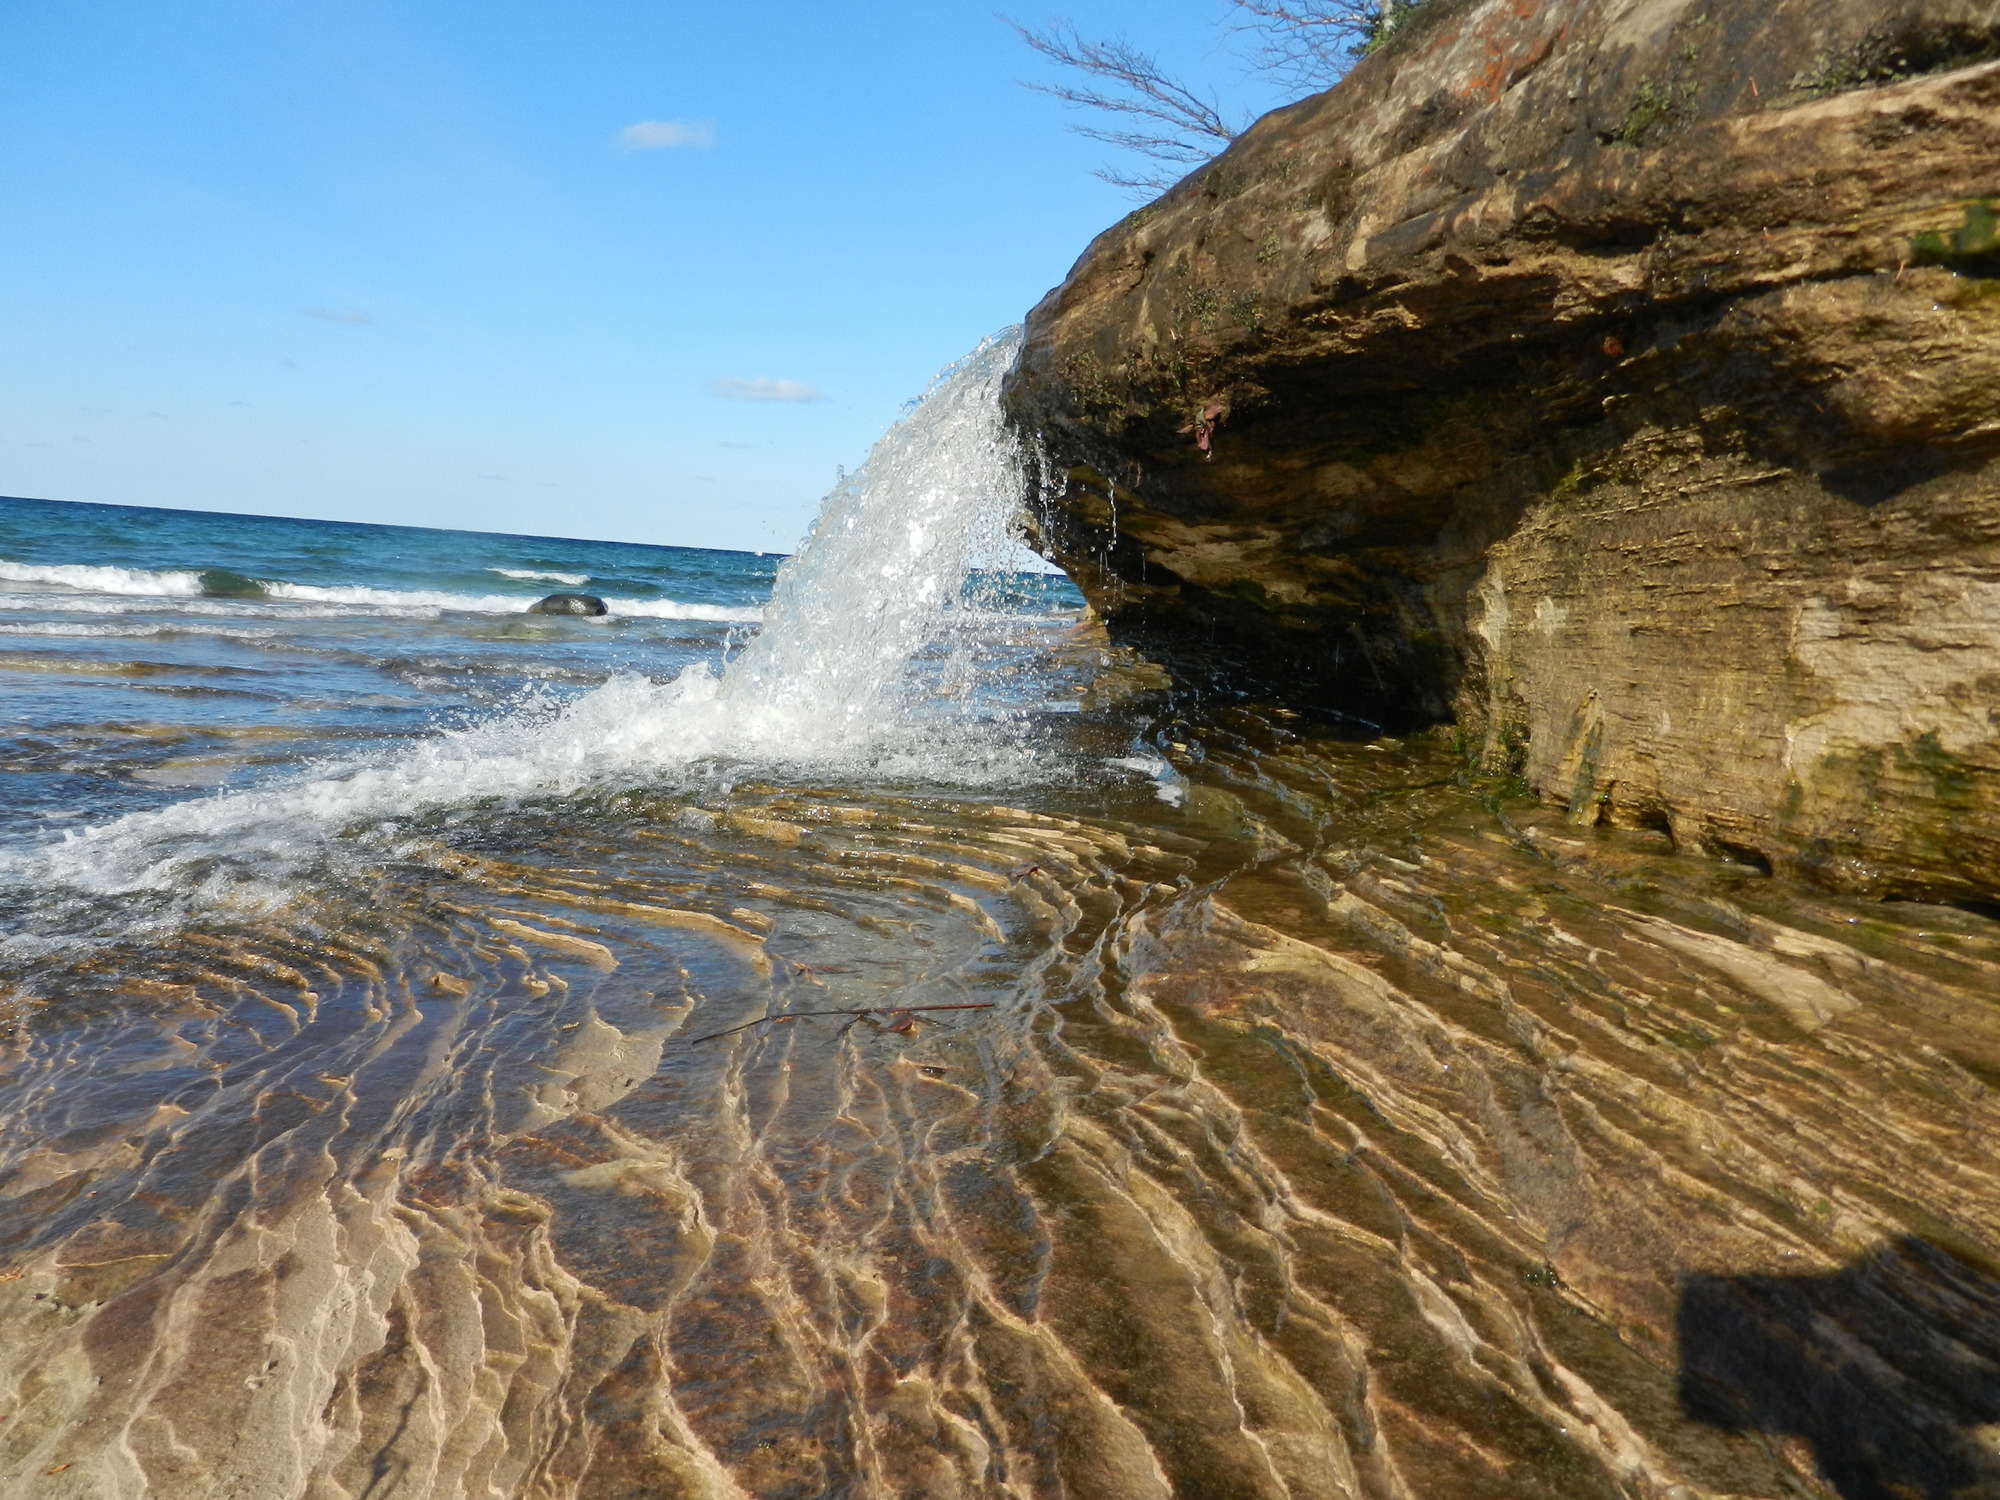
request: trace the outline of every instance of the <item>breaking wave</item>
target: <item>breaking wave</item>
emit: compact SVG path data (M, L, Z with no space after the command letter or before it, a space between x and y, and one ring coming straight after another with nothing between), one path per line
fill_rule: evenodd
M0 582L63 590L60 607L67 612L113 614L166 612L231 616L355 615L391 618L434 618L443 613L521 615L532 601L519 595L473 594L431 590L400 590L357 585L316 585L247 579L222 571L155 571L91 565L27 565L0 559ZM613 616L727 623L755 623L764 617L760 608L683 602L674 599L605 598ZM0 592L0 609L37 610L50 606L47 592ZM320 606L316 609L270 608L274 606Z
M515 569L499 567L489 567L486 571L508 578L523 581L542 581L562 584L574 587L590 582L591 575L587 573L548 572L525 569Z
M0 582L57 587L98 594L147 597L198 597L203 591L201 574L184 570L156 571L110 566L68 564L38 565L0 559Z
M369 610L451 612L520 615L531 602L515 595L475 595L436 591L396 590L359 586L325 586L273 583L264 585L266 597L276 600L345 605ZM754 623L764 617L761 609L678 602L670 599L604 598L611 614L637 617L739 623Z

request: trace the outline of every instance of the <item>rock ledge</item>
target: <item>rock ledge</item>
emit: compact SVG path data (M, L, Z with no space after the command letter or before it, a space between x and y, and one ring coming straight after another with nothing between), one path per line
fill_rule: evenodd
M1104 234L1034 313L1006 401L1050 458L1055 497L1038 519L1040 545L1075 577L1115 635L1178 670L1393 730L1456 719L1488 766L1516 769L1578 819L1666 829L1681 843L1852 890L1982 900L2000 892L2000 286L1990 196L2000 190L2000 4L1799 0L1727 10L1674 0L1432 1L1425 23L1330 92L1266 117L1214 163Z

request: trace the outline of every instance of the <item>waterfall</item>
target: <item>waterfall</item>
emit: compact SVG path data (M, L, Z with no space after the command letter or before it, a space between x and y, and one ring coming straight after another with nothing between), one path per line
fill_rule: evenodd
M1001 420L998 389L1020 343L1011 328L943 371L871 452L864 467L828 494L809 536L779 574L762 629L719 677L702 665L663 685L639 676L617 676L556 710L526 709L342 763L322 764L274 782L125 816L32 852L0 858L0 881L64 886L103 895L142 890L171 892L198 905L275 905L294 898L301 874L324 877L333 839L381 854L410 842L404 819L493 799L548 798L684 779L708 765L747 764L774 775L898 774L965 780L996 774L989 756L960 736L958 758L897 692L912 659L947 624L973 568L1002 558L1024 495L1019 446Z
M739 730L849 740L869 737L912 656L936 634L972 569L1001 556L1025 486L1017 441L1001 419L998 389L1020 346L1018 327L986 339L971 354L941 372L911 409L874 447L863 469L829 493L808 536L780 573L763 629L728 669L720 696L740 717Z

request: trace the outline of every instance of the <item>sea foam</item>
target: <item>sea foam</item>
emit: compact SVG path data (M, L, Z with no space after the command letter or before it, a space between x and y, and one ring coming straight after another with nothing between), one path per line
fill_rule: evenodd
M523 581L541 581L561 584L573 587L590 582L591 575L584 573L549 572L526 569L515 569L499 567L489 567L486 571L508 578Z
M69 564L53 565L27 564L0 558L0 582L58 587L97 594L151 597L188 597L202 594L202 580L197 572L181 570L158 571L111 566Z
M343 835L375 846L398 835L397 821L445 807L683 781L707 768L753 765L761 774L976 783L1032 778L1037 753L964 711L962 701L911 702L909 661L951 625L967 576L1005 553L1023 496L1021 455L999 412L998 391L1020 337L1011 329L943 373L871 453L866 465L828 496L807 542L780 568L763 629L720 676L698 664L667 684L622 674L560 708L525 709L346 763L323 763L288 779L130 815L0 862L0 877L109 895L144 890L176 892L198 906L265 905L290 899L296 875L327 858ZM278 598L329 605L463 608L458 595L292 586ZM665 618L742 619L743 612L658 601L619 601Z
M246 580L252 587L218 597L204 593L203 575L190 571L153 571L89 565L30 566L0 560L0 582L62 588L63 592L0 592L0 610L45 610L58 598L63 612L100 614L171 613L224 617L311 618L375 617L394 619L436 618L445 613L521 615L533 601L518 595L472 594L433 590L398 590L359 585L311 585L278 581ZM679 601L606 596L607 608L613 616L726 623L754 623L762 619L762 609Z

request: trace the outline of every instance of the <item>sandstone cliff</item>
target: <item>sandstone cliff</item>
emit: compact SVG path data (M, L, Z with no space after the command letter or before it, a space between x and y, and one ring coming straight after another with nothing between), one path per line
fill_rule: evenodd
M1008 398L1013 418L1046 446L1054 480L1037 539L1077 579L1116 635L1177 669L1397 731L1456 718L1487 765L1517 769L1579 819L1670 830L1676 842L1850 890L1988 900L2000 887L2000 460L2000 6L1992 0L1792 0L1734 6L1689 0L1436 0L1334 90L1264 118L1218 160L1104 234L1034 313Z

